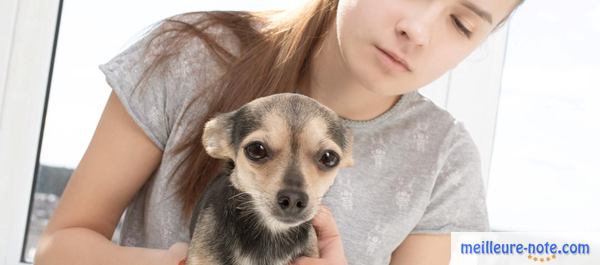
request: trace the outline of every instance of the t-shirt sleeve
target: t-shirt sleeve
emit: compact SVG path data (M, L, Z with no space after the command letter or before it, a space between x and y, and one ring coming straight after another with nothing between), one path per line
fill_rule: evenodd
M438 233L461 232L482 232L489 231L489 223L486 205L486 199L481 170L481 162L479 152L474 142L462 123L456 122L451 130L447 139L449 148L438 174L430 197L430 201L421 219L411 233Z
M98 66L105 76L106 80L132 118L158 148L164 151L168 139L176 120L180 117L187 101L196 89L198 84L208 72L200 67L208 68L212 66L206 62L207 50L202 41L197 38L188 39L183 43L176 45L179 52L173 53L169 41L176 33L173 29L178 25L165 19L152 26L144 36L107 62ZM179 14L168 18L176 20L189 22L198 18L183 14ZM154 70L149 68L158 56L166 53L171 55L162 60Z

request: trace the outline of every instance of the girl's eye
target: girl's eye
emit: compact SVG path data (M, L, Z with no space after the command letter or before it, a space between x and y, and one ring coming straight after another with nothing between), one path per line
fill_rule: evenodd
M460 32L466 36L466 37L470 38L472 34L472 32L464 26L464 24L455 16L453 15L451 16L454 24Z
M328 150L326 151L325 151L319 160L319 162L325 166L330 168L334 167L338 164L339 160L339 156L334 151Z
M267 150L265 146L262 143L258 142L253 142L249 144L244 148L245 154L250 160L257 161L262 159L268 156Z

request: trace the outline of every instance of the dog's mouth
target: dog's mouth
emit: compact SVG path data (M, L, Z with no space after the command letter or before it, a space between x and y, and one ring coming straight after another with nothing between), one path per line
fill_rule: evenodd
M276 202L269 199L261 193L256 193L251 197L257 198L252 200L254 205L254 209L266 227L270 228L271 231L278 232L284 231L302 224L312 219L316 213L316 211L312 205L307 205L304 210L293 213L287 212L281 209L280 206Z
M258 207L265 209L260 212L264 219L266 225L271 228L272 231L283 231L300 225L309 221L313 218L316 213L316 209L312 209L315 207L310 206L300 212L293 214L287 213L283 211L278 207L274 205L270 204L266 204L264 208L262 207Z
M286 224L291 225L297 225L301 223L303 223L311 219L310 216L310 209L306 209L303 211L299 213L293 214L284 213L278 208L276 208L271 211L272 216L279 221Z

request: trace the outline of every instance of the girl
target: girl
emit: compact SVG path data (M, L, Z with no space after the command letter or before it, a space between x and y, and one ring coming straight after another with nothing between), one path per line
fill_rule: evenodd
M447 264L449 259L449 231L485 231L489 229L478 152L469 134L461 123L420 94L417 89L431 82L458 64L509 16L522 0L489 1L482 0L312 0L300 9L286 12L201 12L181 14L167 19L138 42L100 67L113 90L109 98L90 145L67 186L63 196L39 243L35 264L177 264L185 255L188 242L190 214L207 183L222 165L205 154L200 140L204 122L217 113L233 110L255 98L281 92L295 92L310 96L337 112L354 132L354 167L341 170L323 202L330 210L324 208L312 223L317 227L321 259L298 258L293 264ZM110 240L121 215L127 207L119 246L112 244Z

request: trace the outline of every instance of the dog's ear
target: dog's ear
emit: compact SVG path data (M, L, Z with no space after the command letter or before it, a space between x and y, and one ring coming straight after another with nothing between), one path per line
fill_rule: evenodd
M352 155L353 135L352 130L348 128L345 128L344 132L344 136L346 145L344 150L343 151L343 157L341 162L340 160L340 166L343 167L351 167L354 165L354 161Z
M222 113L211 119L205 124L202 139L202 143L208 155L214 158L221 159L235 159L233 148L231 145L231 133L233 125L231 118L234 112L229 112L227 113Z

